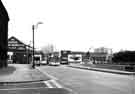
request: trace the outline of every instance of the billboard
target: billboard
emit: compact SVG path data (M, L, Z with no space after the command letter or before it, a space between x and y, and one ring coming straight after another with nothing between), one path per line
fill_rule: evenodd
M80 54L69 54L68 57L68 62L82 62L82 55Z

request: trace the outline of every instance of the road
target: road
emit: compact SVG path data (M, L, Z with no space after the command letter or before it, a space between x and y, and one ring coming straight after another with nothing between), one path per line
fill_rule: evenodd
M39 67L40 71L41 71L46 74L46 73L51 76L53 80L54 79L62 85L67 88L73 91L74 93L79 94L135 94L135 77L131 75L123 75L108 73L95 71L80 69L73 68L63 65L59 65L61 66L41 66Z
M0 94L71 94L71 92L66 89L62 88L60 88L56 87L54 81L52 80L48 80L50 81L45 81L31 82L14 83L2 84L0 86ZM53 85L51 85L51 81L53 81Z

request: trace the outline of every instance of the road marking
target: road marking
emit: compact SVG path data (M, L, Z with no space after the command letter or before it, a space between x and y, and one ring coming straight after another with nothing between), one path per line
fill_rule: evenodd
M64 88L54 80L51 80L52 83L55 84L56 87L59 88Z
M47 81L43 81L48 87L49 88L63 88L59 83L54 80L49 80Z
M37 68L39 71L45 75L46 75L50 78L56 80L57 80L59 79L51 75L46 72L42 72L41 69Z
M48 82L50 81L43 81L44 84L47 85L48 88L53 88L53 86Z

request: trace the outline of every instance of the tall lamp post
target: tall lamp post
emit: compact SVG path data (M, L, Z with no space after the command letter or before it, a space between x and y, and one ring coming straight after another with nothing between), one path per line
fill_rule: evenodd
M91 62L92 56L91 55L91 51L92 47L90 47L88 51L89 53L89 62Z
M34 49L36 48L34 47L35 45L34 46L35 42L34 38L35 39L34 37L34 33L35 29L37 29L39 24L44 24L42 22L38 22L36 25L32 25L33 37L33 52L32 57L33 55L32 62L32 68L35 68L34 56L35 52Z

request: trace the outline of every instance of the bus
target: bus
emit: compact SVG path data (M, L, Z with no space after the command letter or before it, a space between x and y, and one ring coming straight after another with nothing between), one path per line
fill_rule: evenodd
M60 54L61 54L60 57L61 57L60 64L69 64L68 59L68 55L72 52L68 50L62 50Z
M42 55L34 55L34 59L35 65L38 65L39 66L42 60Z

